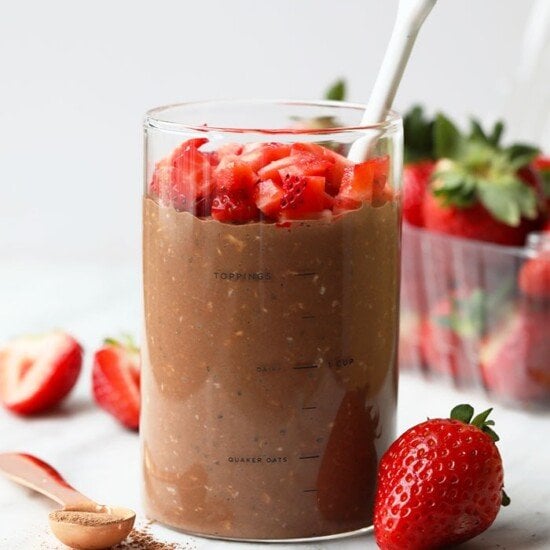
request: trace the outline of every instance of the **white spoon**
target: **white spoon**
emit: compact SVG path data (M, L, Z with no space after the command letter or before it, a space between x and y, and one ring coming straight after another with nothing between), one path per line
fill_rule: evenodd
M437 0L400 0L393 30L385 55L361 121L362 126L372 125L383 121L392 104L414 44L416 38L423 23L435 4ZM378 133L371 133L353 143L347 157L354 162L363 162L368 156L370 146Z

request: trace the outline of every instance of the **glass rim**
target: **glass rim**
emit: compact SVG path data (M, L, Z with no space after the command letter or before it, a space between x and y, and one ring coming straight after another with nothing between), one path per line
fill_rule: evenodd
M146 111L143 123L143 127L174 132L193 132L208 133L212 131L226 133L256 133L270 135L317 135L336 134L350 132L365 132L371 130L375 130L379 132L390 130L398 127L402 119L398 112L390 109L383 121L377 123L365 125L350 125L325 128L273 128L203 125L189 124L182 122L175 122L167 117L163 118L161 114L172 109L189 107L228 106L260 106L267 105L280 106L329 107L359 111L364 112L366 105L352 102L325 100L289 100L267 99L223 99L221 100L206 100L183 102L159 106Z

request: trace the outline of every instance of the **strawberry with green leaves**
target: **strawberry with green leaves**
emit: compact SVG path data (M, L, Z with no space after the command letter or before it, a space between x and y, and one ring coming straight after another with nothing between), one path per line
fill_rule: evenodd
M439 160L436 164L432 181L424 199L423 210L425 227L431 230L466 238L513 246L523 245L527 234L540 225L542 209L540 183L535 172L530 169L530 164L538 151L533 147L517 144L505 148L500 145L503 128L503 123L497 123L490 134L486 134L477 121L472 121L472 130L468 136L463 135L452 122L442 115L438 115L434 124L434 154Z
M469 405L459 405L452 410L450 418L432 419L410 428L393 443L381 459L378 475L378 484L375 502L374 527L377 544L383 550L437 550L464 542L482 533L493 523L501 507L510 503L503 489L504 476L502 459L495 444L499 438L493 430L494 422L489 419L490 409L474 417L474 409Z

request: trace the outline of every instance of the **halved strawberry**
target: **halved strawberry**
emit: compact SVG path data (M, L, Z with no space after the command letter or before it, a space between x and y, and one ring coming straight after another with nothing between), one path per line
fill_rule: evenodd
M215 173L216 186L212 206L212 217L218 221L227 222L244 223L259 219L260 214L254 200L254 191L258 178L256 174L248 164L241 160L241 156L220 164Z
M218 156L210 158L209 154L199 151L199 147L209 140L204 139L192 139L183 143L168 157L159 162L156 167L149 190L152 196L157 197L166 204L172 205L178 210L187 211L199 215L209 215L209 198L213 189L212 170L212 162L216 164Z
M74 338L60 330L35 336L25 336L12 340L0 348L0 401L10 410L18 414L27 415L38 413L50 408L59 403L73 388L80 373L82 361L82 348Z
M140 365L139 350L131 340L127 338L122 342L111 339L106 339L103 347L95 353L92 374L93 394L98 405L107 411L125 426L131 429L137 429L139 425L140 403Z
M290 154L291 148L289 144L281 143L271 142L269 143L258 143L248 144L244 146L240 159L251 167L253 171L257 172L262 168L272 162L286 157Z

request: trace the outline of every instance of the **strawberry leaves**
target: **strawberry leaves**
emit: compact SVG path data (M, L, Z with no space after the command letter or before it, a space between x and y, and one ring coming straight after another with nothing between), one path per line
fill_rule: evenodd
M452 122L442 115L438 115L435 121L434 132L435 151L438 158L451 159L452 162L444 161L437 167L432 191L434 195L439 197L443 205L461 208L468 208L479 201L492 215L496 220L513 227L519 226L522 218L535 219L538 214L538 202L535 190L525 184L518 175L517 171L531 162L536 154L536 149L528 145L516 144L506 148L499 146L504 127L503 122L497 122L489 134L485 133L479 122L475 120L471 120L471 130L468 136L463 135Z
M503 148L501 141L505 128L503 121L497 121L490 130L486 131L478 120L471 119L469 133L464 133L447 117L440 113L432 120L425 116L422 106L415 106L404 116L405 162L414 162L424 159L440 159L434 173L431 191L445 207L468 208L480 202L496 220L513 227L519 226L522 218L536 219L538 212L538 201L536 191L524 183L517 171L530 164L538 152L536 148L526 144L515 144Z
M454 407L451 412L450 418L468 424L475 426L488 435L495 443L499 441L499 437L492 428L495 424L493 420L489 420L488 418L493 409L491 407L474 417L474 410L472 406L468 404L461 404Z
M435 158L434 153L434 121L425 116L422 106L415 106L405 115L403 121L405 148L405 163L411 163L423 160L432 160Z
M324 95L324 99L334 101L344 101L347 94L347 90L346 81L342 79L339 79L330 86L327 90Z

